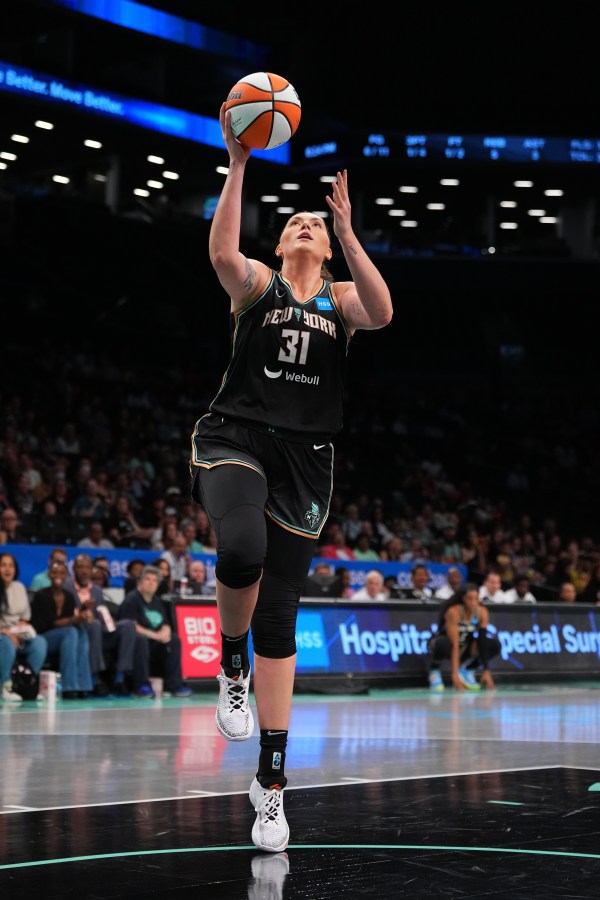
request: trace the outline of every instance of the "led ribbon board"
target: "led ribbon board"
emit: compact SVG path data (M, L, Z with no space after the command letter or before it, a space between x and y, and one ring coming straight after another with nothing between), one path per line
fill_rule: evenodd
M149 7L131 0L50 0L53 4L112 24L220 56L228 56L261 71L264 67L266 56L266 47L252 42L205 26L169 13Z
M91 113L176 137L219 148L224 146L219 120L171 107L133 98L56 78L50 75L0 61L0 90L32 99L47 101L83 112ZM272 162L287 165L290 161L290 147L287 143L271 150L253 150L252 155Z

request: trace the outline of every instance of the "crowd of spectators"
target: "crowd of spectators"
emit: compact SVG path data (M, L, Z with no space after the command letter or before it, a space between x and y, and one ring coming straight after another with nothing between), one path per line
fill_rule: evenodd
M495 403L495 415L468 414L473 402L465 387L442 390L442 382L411 390L400 384L393 392L384 378L379 387L361 373L351 389L344 431L336 441L335 486L330 515L314 553L338 566L353 560L422 563L463 564L470 579L481 584L490 570L498 574L504 589L514 588L522 576L539 599L556 596L565 580L573 583L578 598L597 602L599 586L600 540L584 496L598 483L600 473L586 437L598 414L586 403L557 412L555 404L538 403L535 430L524 427L534 402L533 393L509 407L514 430L498 439L504 406ZM191 380L185 368L134 365L124 369L96 349L54 352L50 344L27 363L27 376L11 394L4 386L0 411L0 544L29 543L76 545L99 552L112 546L169 551L172 570L185 553L215 552L215 537L204 511L190 500L188 463L191 433L195 420L207 410L215 380L206 373Z

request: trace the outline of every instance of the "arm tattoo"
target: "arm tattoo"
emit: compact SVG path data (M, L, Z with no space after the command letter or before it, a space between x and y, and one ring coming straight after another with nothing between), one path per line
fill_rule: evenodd
M227 176L227 178L231 177L236 167L236 162L232 161L229 166Z
M256 277L256 270L253 268L248 260L246 260L246 276L243 283L246 290L250 292L254 284Z
M358 254L358 250L352 245L348 245L348 249L353 255L357 255Z

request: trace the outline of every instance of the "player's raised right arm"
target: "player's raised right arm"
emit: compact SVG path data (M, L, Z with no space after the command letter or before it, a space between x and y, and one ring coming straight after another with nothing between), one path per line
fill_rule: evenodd
M257 261L246 258L240 251L240 240L242 189L246 163L250 155L250 150L239 143L232 133L230 123L231 112L225 112L225 103L220 109L220 121L224 139L230 157L229 170L211 225L209 240L209 257L221 284L230 297L234 308L256 292L257 283L264 283L266 276L261 270L266 267Z

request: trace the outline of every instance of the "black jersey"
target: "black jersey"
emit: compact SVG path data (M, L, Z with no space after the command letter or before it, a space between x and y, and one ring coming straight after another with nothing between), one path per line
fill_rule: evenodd
M477 610L470 620L461 616L458 623L459 641L459 648L462 649L473 639L474 632L478 630L479 622L479 616ZM447 635L445 614L450 607L456 605L462 605L461 599L452 596L445 602L439 615L437 635Z
M342 405L349 337L345 324L332 296L330 283L323 280L318 293L305 302L297 301L288 282L274 270L266 290L247 307L231 315L232 355L217 395L210 406L210 412L296 440L323 442L341 430L343 418Z

